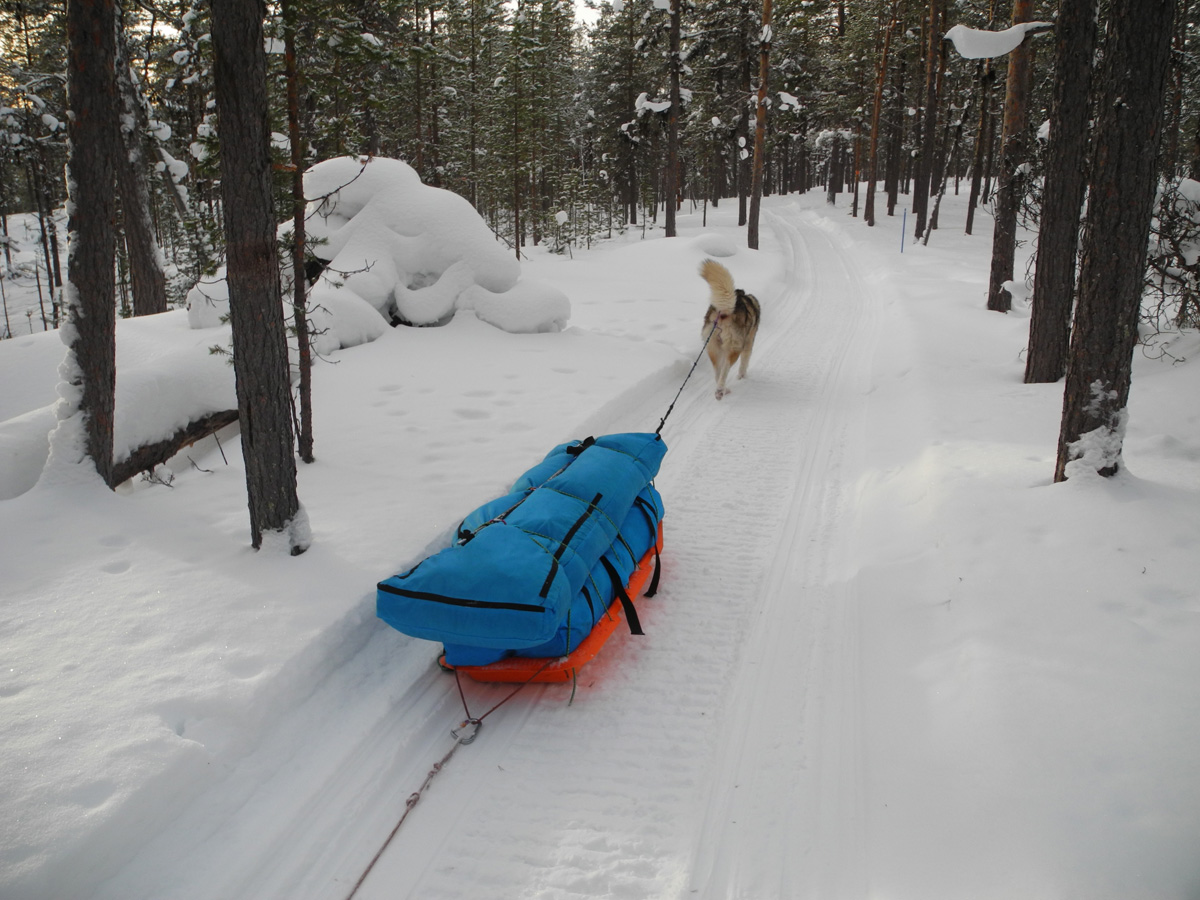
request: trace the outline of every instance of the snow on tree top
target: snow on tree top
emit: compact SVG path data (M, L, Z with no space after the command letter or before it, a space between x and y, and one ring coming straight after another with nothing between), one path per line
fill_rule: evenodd
M944 38L951 41L962 58L972 59L995 58L1004 56L1019 46L1029 31L1044 31L1051 27L1051 23L1041 22L1024 22L999 32L992 32L975 29L959 24L954 26L947 31Z

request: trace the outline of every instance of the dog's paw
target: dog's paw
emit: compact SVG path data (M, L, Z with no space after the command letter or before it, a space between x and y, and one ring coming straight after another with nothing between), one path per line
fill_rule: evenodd
M715 398L720 401L726 394L730 393L730 389L726 388L718 388L715 393Z

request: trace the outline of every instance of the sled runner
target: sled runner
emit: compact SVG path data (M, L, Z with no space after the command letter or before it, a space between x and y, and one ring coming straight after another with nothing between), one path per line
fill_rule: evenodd
M632 433L601 436L558 446L518 480L509 493L481 506L462 521L454 543L405 572L378 583L377 614L391 626L408 635L444 643L443 664L483 681L565 681L595 655L623 616L634 633L641 633L632 598L655 593L661 537L662 501L652 482L667 448L657 434Z

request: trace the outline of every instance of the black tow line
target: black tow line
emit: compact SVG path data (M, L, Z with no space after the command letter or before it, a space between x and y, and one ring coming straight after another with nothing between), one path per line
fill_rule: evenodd
M708 345L719 326L719 317L713 321L713 326L700 351L692 365L680 388L675 397L672 401L666 413L662 418L655 434L661 438L661 432L678 399L704 353Z

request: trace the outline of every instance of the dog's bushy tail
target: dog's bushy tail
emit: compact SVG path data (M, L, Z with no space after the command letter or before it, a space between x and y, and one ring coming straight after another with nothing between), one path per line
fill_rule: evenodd
M700 275L709 284L711 295L710 302L712 306L722 313L730 313L734 310L736 302L736 296L733 277L726 267L712 259L705 259L700 265Z

